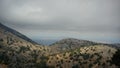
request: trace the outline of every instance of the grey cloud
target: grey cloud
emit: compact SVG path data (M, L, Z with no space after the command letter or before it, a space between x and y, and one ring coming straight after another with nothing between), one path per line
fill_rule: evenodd
M0 21L9 26L16 29L17 30L23 32L21 33L25 33L25 31L30 30L34 33L34 31L49 31L53 30L55 34L56 31L66 32L68 31L82 33L94 33L92 34L99 33L105 33L110 34L119 35L120 31L119 32L120 27L120 23L119 25L120 19L119 20L120 16L120 0L81 0L18 0L0 0ZM22 31L23 29L24 31Z

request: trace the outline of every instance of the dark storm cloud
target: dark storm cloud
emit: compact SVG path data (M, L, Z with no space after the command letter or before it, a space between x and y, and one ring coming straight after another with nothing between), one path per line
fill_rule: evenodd
M59 31L62 31L58 34L62 34L62 32L71 33L74 32L79 34L77 35L83 34L83 35L80 36L84 36L84 34L84 33L89 35L94 36L96 35L96 37L102 35L100 34L103 34L109 37L109 36L112 37L116 36L117 38L120 37L119 33L120 33L119 28L120 30L120 0L80 0L0 0L0 21L5 24L23 33L29 35L30 32L34 33L30 35L30 36L34 35L37 36L37 34L35 34L37 31L37 33L43 31L43 32L52 31L53 34ZM51 32L48 32L48 36L49 34ZM29 32L26 31L30 30L29 31ZM97 35L98 34L99 34L101 35ZM75 35L74 33L73 35Z

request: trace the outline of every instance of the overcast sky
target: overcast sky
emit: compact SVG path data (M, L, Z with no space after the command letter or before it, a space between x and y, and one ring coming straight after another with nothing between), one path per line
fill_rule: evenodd
M0 0L0 22L16 30L33 39L33 40L38 39L58 39L71 37L74 38L90 40L101 42L112 42L116 43L120 42L120 0Z

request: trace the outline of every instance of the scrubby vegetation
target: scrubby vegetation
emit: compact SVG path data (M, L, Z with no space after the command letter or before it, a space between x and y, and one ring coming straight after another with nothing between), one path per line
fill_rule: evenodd
M106 46L101 45L97 45L95 46L89 46L81 47L71 51L66 51L68 52L61 53L54 55L50 56L48 62L46 63L50 66L53 66L57 68L59 67L66 68L92 68L96 67L99 68L110 67L114 68L115 66L114 64L110 64L110 59L111 61L112 56L116 51L116 49Z
M59 41L54 44L50 46L44 46L36 44L32 41L23 35L16 31L8 28L0 24L0 68L118 68L120 65L120 50L118 50L115 48L108 46L107 46L104 44L99 44L94 42L83 40L71 39L73 38L66 39Z

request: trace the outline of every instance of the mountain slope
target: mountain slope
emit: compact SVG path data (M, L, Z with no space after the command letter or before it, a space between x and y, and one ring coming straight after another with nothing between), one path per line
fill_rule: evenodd
M40 63L40 58L45 55L47 55L47 52L48 48L44 46L36 44L30 40L30 39L16 31L9 28L1 24L0 25L0 67L3 66L7 66L9 68L30 68L37 67L37 65L35 64Z
M69 50L72 50L83 46L95 45L99 43L96 43L91 41L87 41L87 40L78 40L78 39L74 39L74 38L67 38L67 39L63 39L51 45L50 45L52 52L56 52L56 53L62 52L62 51L69 51ZM100 43L99 44L100 44Z
M34 43L36 44L37 43L33 41L24 35L20 33L15 30L3 25L4 24L0 23L0 28L5 30L5 32L9 32L17 36L18 37L19 37L29 42Z
M86 46L74 49L74 50L66 52L60 53L53 55L49 56L49 61L48 59L47 64L50 66L54 66L56 68L117 68L117 67L116 65L111 63L113 61L111 61L113 56L117 50L117 49L107 46L103 45L96 45L94 46Z

